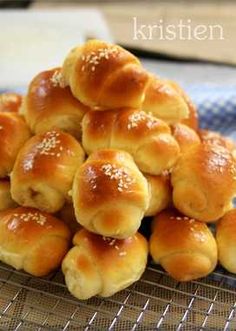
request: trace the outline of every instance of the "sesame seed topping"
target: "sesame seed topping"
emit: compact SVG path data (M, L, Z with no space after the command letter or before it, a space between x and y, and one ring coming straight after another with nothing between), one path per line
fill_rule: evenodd
M59 87L63 88L64 86L63 77L61 72L57 70L53 73L53 74L51 78L50 79L51 83L52 82L53 87Z
M139 111L134 113L129 116L128 121L129 121L127 125L128 130L132 130L130 129L135 128L142 122L145 122L147 127L150 129L152 129L157 123L158 122L156 118L151 115L151 113L148 113L148 114L143 111Z
M117 182L117 189L120 193L121 192L125 189L128 189L130 185L134 182L134 179L130 177L126 170L122 168L118 168L116 165L108 164L104 164L101 168L101 169L107 177L108 177L112 180L116 180Z
M55 154L58 158L60 155L60 153L55 153L55 151L52 151L56 149L59 144L60 146L61 141L58 139L59 133L55 131L50 131L45 134L45 136L42 141L37 146L38 151L39 149L39 154L44 155L48 155L55 156ZM60 147L62 147L61 145Z
M119 256L123 256L127 255L127 252L123 251L121 252L119 252Z
M46 223L46 217L40 213L38 212L30 212L26 213L18 214L16 213L12 215L15 217L20 217L18 218L24 222L26 222L33 221L42 226Z
M93 72L95 71L97 66L101 63L101 61L107 60L111 57L115 57L118 52L118 48L115 46L109 46L109 48L100 48L95 52L93 51L86 55L86 57L83 53L81 56L81 60L83 61L83 66L82 64L81 71L83 72L87 69L92 71Z
M119 246L116 245L114 246L116 250L119 250Z

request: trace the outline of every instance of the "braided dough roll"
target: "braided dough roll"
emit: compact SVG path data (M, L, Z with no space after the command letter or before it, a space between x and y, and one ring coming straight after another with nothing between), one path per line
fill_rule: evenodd
M5 263L10 265L18 270L21 269L35 276L44 276L48 274L53 270L58 268L63 258L69 249L70 241L70 233L68 228L59 220L51 215L39 211L35 209L19 207L20 208L10 209L0 213L0 260Z
M55 68L40 73L33 79L29 86L27 94L24 99L22 110L25 116L27 122L31 129L35 134L42 133L52 129L56 128L69 133L77 138L81 138L81 121L84 114L89 108L81 104L78 100L74 98L68 86L64 88L61 76L61 68Z
M167 210L155 217L152 226L152 234L150 238L150 253L154 261L159 264L175 279L179 281L188 281L206 276L212 272L216 266L217 262L217 247L215 239L205 223L183 216L174 211Z
M66 284L72 295L79 299L85 300L97 295L104 297L108 297L129 286L139 279L143 273L147 264L148 248L147 241L142 235L138 233L124 240L119 240L100 236L89 232L84 229L76 233L73 240L74 246L67 254L62 263L62 270L64 274Z
M4 178L8 176L11 172L18 153L20 149L23 145L30 137L30 131L28 127L23 119L19 114L7 112L0 112L0 172L0 178Z
M133 55L119 46L110 44L99 40L90 40L83 45L75 48L68 54L63 65L62 72L65 84L69 85L74 96L84 104L97 110L112 109L122 107L140 107L144 98L145 88L147 84L149 76L142 67L140 61Z
M14 93L3 93L1 94L0 95L0 112L11 112L18 113L20 109L20 107L22 103L22 97L20 94Z
M140 226L143 216L149 205L149 194L147 181L135 164L131 156L127 153L119 150L108 149L98 151L89 156L85 163L78 169L73 182L72 195L76 218L79 223L88 230L103 235L121 239L126 238L134 234Z
M232 273L236 273L236 262L235 258L236 254L236 209L232 209L225 214L218 222L216 228L216 238L218 247L219 261L222 266L227 270Z
M173 201L176 208L184 214L205 222L214 222L225 214L231 207L231 201L236 193L236 164L230 152L223 147L210 144L201 144L190 149L181 156L178 161L172 172L171 180L173 187Z
M84 159L84 152L79 143L69 134L56 130L51 130L33 137L26 143L19 153L11 175L11 193L14 200L19 204L23 206L36 208L50 213L54 213L61 209L65 202L72 199L68 194L71 189L74 176L77 169L82 163Z
M85 151L89 154L99 149L110 148L114 148L127 151L133 156L134 160L141 171L154 175L160 175L164 170L169 169L175 164L179 155L179 147L175 139L172 137L170 128L165 122L154 117L142 111L134 109L121 109L117 110L103 111L102 116L99 112L93 111L86 113L82 121L82 143Z

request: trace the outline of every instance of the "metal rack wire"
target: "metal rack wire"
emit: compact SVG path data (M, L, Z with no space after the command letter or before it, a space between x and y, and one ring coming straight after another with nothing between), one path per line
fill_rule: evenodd
M236 280L233 276L220 271L215 273L210 277L186 283L178 283L171 278L163 271L155 266L149 266L140 281L110 298L95 298L85 301L78 301L68 293L63 281L63 277L60 272L43 279L32 277L25 273L16 271L5 265L0 264L0 330L18 331L39 330L75 331L82 330L169 330L215 330L236 330L236 293L233 286Z

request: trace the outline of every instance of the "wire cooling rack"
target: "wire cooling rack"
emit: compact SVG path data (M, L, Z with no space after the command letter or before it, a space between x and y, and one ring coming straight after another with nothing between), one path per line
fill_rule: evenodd
M148 267L141 280L127 289L120 292L110 298L103 299L98 297L85 301L80 301L71 296L65 287L62 274L59 272L45 279L32 277L25 273L16 271L5 265L0 264L0 330L8 331L49 330L66 331L93 330L187 330L236 330L236 293L233 286L235 281L234 277L219 271L206 278L196 281L181 283L175 281L162 270L155 266Z

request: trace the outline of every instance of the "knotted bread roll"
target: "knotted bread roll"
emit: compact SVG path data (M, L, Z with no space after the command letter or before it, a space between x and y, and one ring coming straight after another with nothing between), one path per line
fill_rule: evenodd
M99 40L90 40L83 45L73 49L68 55L64 62L62 71L65 84L69 85L74 96L83 103L88 106L99 110L123 107L140 107L144 98L145 88L147 84L149 76L142 67L140 61L132 54L119 46L110 44Z
M72 295L79 299L85 300L97 295L104 297L108 297L123 289L128 287L140 278L144 271L147 263L148 249L147 241L141 234L137 233L127 239L119 240L100 236L89 232L83 229L76 233L73 240L74 246L67 254L62 263L62 270L64 274L66 284Z
M32 207L51 213L53 213L61 209L64 203L72 198L67 194L71 189L74 176L77 169L82 163L84 159L84 153L78 141L70 135L58 130L52 130L45 133L34 136L26 143L19 153L11 175L11 193L14 200L19 204L23 206Z
M236 273L236 258L235 260L236 252L236 209L232 209L225 214L220 220L217 224L216 229L216 237L218 248L219 261L222 266L227 270L232 273Z
M30 131L28 127L23 119L19 114L7 112L0 112L0 178L4 178L8 176L11 172L18 153L20 149L23 145L30 137Z
M160 175L164 170L169 169L175 164L179 156L179 147L175 139L172 137L170 128L165 122L154 117L142 111L135 109L122 109L118 110L103 111L102 116L100 112L92 111L86 113L82 121L82 144L86 152L89 154L99 149L110 148L114 148L126 151L130 153L141 171L154 175Z
M167 208L170 204L172 200L172 192L170 182L170 176L168 172L158 176L154 176L145 174L145 177L147 180L149 188L149 196L150 196L148 209L146 211L144 216L154 216L158 213Z
M187 117L182 119L181 120L180 122L188 126L195 131L198 131L199 127L199 123L198 112L196 107L193 103L192 101L186 93L180 86L180 85L175 82L170 80L166 80L167 83L183 98L187 105L188 109L188 113L189 113Z
M180 148L180 151L183 153L187 151L194 146L200 145L201 143L201 141L199 135L193 129L186 125L181 123L178 123L172 126L172 132L173 136L178 143Z
M58 267L69 248L70 242L70 234L69 230L65 224L51 215L39 211L35 209L19 207L20 208L10 209L0 213L0 260L18 270L21 269L35 276L45 276Z
M176 208L184 214L205 222L211 222L215 221L224 215L231 207L231 201L236 193L236 166L235 161L229 151L223 147L210 144L201 144L190 149L182 154L172 172L171 180L173 187L173 201Z
M137 108L141 108L147 112L152 112L154 116L164 119L172 123L188 117L188 107L182 96L177 92L171 86L150 74L143 69L139 60L133 55L119 46L110 44L99 40L90 40L83 45L72 50L65 60L62 71L65 84L69 85L74 96L83 103L88 106L97 110L113 109L122 107Z
M148 85L145 91L145 97L141 107L144 112L150 113L157 118L161 119L166 122L170 124L176 123L184 119L186 119L190 116L188 103L185 99L185 96L181 93L166 80L161 79L153 75L149 75Z
M211 232L208 228L206 224L179 214L174 211L167 210L156 216L152 224L152 233L150 239L150 252L154 261L159 264L175 279L179 281L188 281L206 276L212 272L216 266L217 262L217 247L216 242Z
M7 209L12 208L17 206L16 202L12 199L10 191L10 181L7 179L4 179L0 180L0 211L3 211Z
M79 223L88 230L103 235L121 239L126 238L134 234L140 226L143 216L149 205L149 194L147 181L135 164L131 156L127 153L119 150L108 149L98 151L90 155L84 164L78 170L73 181L72 195L76 218Z
M19 112L22 101L22 97L20 94L14 93L4 93L0 94L0 112L12 112L17 113Z
M69 88L63 86L63 82L61 76L61 68L56 68L39 73L30 84L22 106L22 111L24 114L27 122L31 129L35 134L42 133L55 128L60 129L69 133L77 138L81 138L81 121L84 114L89 108L81 104L78 100L74 98Z

